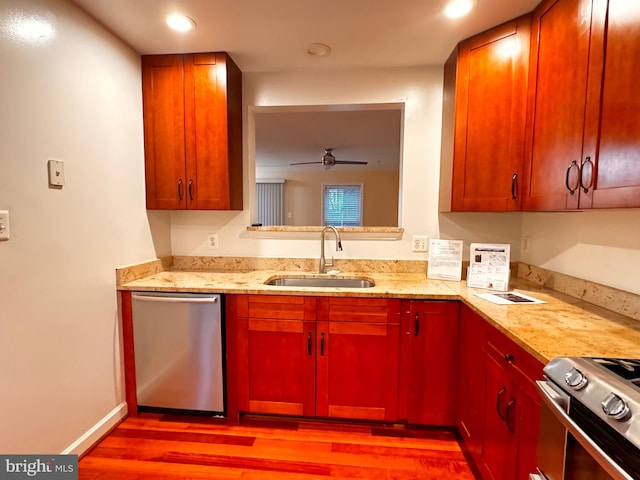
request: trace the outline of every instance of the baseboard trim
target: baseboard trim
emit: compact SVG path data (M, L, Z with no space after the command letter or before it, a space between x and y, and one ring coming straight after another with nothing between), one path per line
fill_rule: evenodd
M122 402L111 411L90 429L81 436L62 452L62 454L74 454L81 455L88 451L88 450L127 416L128 410L126 402Z

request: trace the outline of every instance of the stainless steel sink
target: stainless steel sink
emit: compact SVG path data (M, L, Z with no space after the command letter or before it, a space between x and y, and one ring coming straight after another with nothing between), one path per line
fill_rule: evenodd
M266 285L275 286L308 287L341 288L370 288L375 286L375 282L372 280L364 278L346 278L324 277L320 278L316 277L276 277L265 282Z

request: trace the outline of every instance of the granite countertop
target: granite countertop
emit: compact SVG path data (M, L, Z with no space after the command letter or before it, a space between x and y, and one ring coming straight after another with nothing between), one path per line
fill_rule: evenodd
M423 265L401 265L397 262L382 269L365 264L348 265L337 277L364 277L374 281L376 286L369 288L333 288L268 286L264 283L276 276L321 276L313 271L314 263L304 261L275 268L272 262L259 262L253 265L242 263L218 265L219 271L210 271L216 267L196 261L184 258L118 270L118 289L133 291L167 291L212 292L226 294L251 294L337 296L356 296L376 298L398 298L436 300L460 300L509 337L543 363L557 356L591 356L640 358L640 321L521 278L514 278L509 288L544 301L540 304L498 305L476 296L486 290L468 288L465 283L427 279Z

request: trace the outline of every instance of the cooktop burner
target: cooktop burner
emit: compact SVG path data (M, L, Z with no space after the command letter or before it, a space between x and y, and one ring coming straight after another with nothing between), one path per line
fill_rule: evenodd
M625 380L633 384L635 387L640 388L640 360L634 359L622 359L600 358L592 358L592 361Z

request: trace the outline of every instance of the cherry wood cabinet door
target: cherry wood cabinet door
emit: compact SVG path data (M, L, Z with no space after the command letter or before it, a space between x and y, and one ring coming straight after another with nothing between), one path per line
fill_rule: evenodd
M460 314L459 359L460 364L458 372L459 385L457 394L458 406L458 427L467 448L472 456L479 464L482 452L484 403L485 399L484 391L485 385L484 377L485 373L485 355L483 347L486 341L485 321L465 305L462 305Z
M317 378L316 415L322 417L397 421L399 334L399 302L394 300L342 298L319 298L318 303L318 321L316 331L316 358Z
M598 56L593 59L593 74L593 97L601 102L600 109L587 116L583 173L580 208L640 207L640 96L638 92L637 79L640 73L640 2L624 0L594 0L593 9L592 51ZM604 76L601 70L604 62Z
M519 210L521 201L520 187L523 166L526 111L527 81L531 17L526 15L464 41L458 46L457 65L454 82L449 78L451 69L447 69L445 75L445 88L455 88L455 111L453 177L451 209L455 211L500 211Z
M146 201L148 209L186 209L187 193L187 180L185 174L185 126L183 70L183 58L177 55L142 56L143 109L146 189Z
M245 412L313 416L315 412L315 342L316 334L315 311L315 299L304 297L245 295L239 295L237 299L237 325L238 342L237 346L238 396L239 410Z
M406 421L412 424L452 426L456 424L458 372L458 344L459 302L425 301L403 301L403 353L408 359L408 364L402 368L407 370L406 385L401 386L401 391L406 387Z
M485 398L483 425L482 462L480 466L485 478L495 480L511 480L515 478L517 469L517 439L513 424L516 414L517 405L511 380L499 362L490 354L486 357L485 386Z
M242 169L241 148L236 148L241 134L241 97L238 85L241 81L241 75L237 67L225 53L203 53L184 55L184 91L186 144L187 200L188 208L213 210L242 209L242 190L237 177L241 179Z
M577 208L578 202L586 102L591 24L591 0L545 0L533 11L529 79L529 91L525 161L523 210L560 210Z
M517 385L516 392L517 401L516 410L515 429L517 433L518 444L517 480L530 480L530 474L536 472L538 463L537 460L538 442L540 425L540 402L537 393Z

